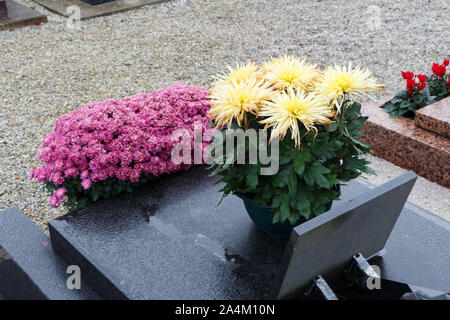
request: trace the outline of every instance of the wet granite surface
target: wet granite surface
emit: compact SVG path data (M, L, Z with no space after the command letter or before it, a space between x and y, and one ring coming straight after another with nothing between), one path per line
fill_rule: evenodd
M140 188L136 192L105 201L101 201L79 212L52 221L49 223L53 249L69 264L78 264L82 270L82 278L94 288L101 297L112 299L257 299L271 298L271 289L280 267L287 240L270 238L256 228L248 216L240 199L234 196L226 197L218 207L220 186L212 183L217 179L207 177L206 169L199 167L186 172L175 174ZM408 209L406 218L401 216L388 243L387 254L385 261L387 275L392 279L406 278L419 285L435 287L442 290L446 287L450 288L450 273L443 271L448 267L449 253L442 246L450 241L450 225L443 220L444 229L416 215L413 209ZM346 201L369 190L369 186L363 182L354 181L342 189L342 199Z
M126 298L134 299L254 299L267 297L287 241L269 238L256 229L245 211L242 201L236 197L225 198L220 206L216 207L221 197L213 183L217 178L208 178L205 168L196 168L186 173L173 175L142 188L130 195L124 195L116 199L96 203L85 210L50 222L53 249L70 264L79 264L84 275L102 297L116 299ZM75 250L86 257L86 262L78 255L67 255ZM107 279L98 278L102 273Z
M403 168L411 170L429 180L437 183L446 187L450 187L450 140L437 134L416 126L414 120L405 118L397 119L390 118L388 113L379 107L392 98L387 97L372 104L368 103L362 105L362 114L369 117L362 130L365 136L361 138L362 141L372 146L372 150L375 155L391 162Z
M254 299L269 298L270 290L279 270L279 265L288 239L276 239L267 236L256 228L246 212L242 200L235 196L229 196L217 207L222 195L218 192L221 186L212 184L216 179L207 176L208 172L201 166L184 173L174 174L142 188L132 194L122 196L118 198L99 202L82 211L53 220L49 223L53 249L64 258L68 264L79 264L87 281L102 297L117 299L127 298L136 299ZM368 190L358 183L353 182L355 192L344 192L348 187L343 188L343 199Z
M415 120L415 124L419 127L433 132L444 137L449 138L450 136L450 96L431 105L425 107L421 109L416 112Z

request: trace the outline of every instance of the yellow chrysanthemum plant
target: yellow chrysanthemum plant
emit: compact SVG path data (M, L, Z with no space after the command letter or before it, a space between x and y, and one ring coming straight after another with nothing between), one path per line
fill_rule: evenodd
M334 66L322 71L315 64L290 56L276 57L258 67L255 63L239 64L234 68L229 68L229 72L216 77L209 91L211 125L218 129L218 134L212 139L211 148L213 175L219 175L224 195L235 194L243 199L246 209L258 228L273 236L282 237L288 236L293 227L330 209L332 201L339 199L341 184L358 177L363 173L373 173L365 159L360 156L370 151L370 147L358 140L362 135L360 130L367 118L361 115L361 106L358 99L382 88L368 70L350 65L344 67ZM251 155L252 147L257 149L257 158ZM263 170L275 166L277 170ZM239 139L239 133L244 137Z

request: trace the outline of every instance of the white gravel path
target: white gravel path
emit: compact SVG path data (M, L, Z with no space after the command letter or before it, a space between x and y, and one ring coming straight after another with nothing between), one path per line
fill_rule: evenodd
M345 63L352 60L370 68L385 86L387 95L393 93L403 85L400 70L426 72L433 62L441 62L450 51L449 0L372 1L264 0L179 0L110 16L81 21L81 30L72 30L66 27L65 19L50 13L49 23L0 33L0 209L15 205L25 212L42 228L46 231L46 221L64 213L63 209L51 209L46 195L37 183L30 182L27 177L29 168L39 164L34 155L46 133L50 131L58 117L87 103L109 98L119 98L141 92L147 92L181 80L190 84L207 86L212 76L229 64L251 60L262 62L270 57L286 53L305 57L323 67L333 63ZM448 208L449 190L421 178L420 190L413 199L419 205L449 219ZM376 182L387 178L396 167L375 158L375 168L381 172L381 178L370 178ZM379 26L370 23L369 11L376 13L379 8ZM43 8L29 0L15 0L46 12Z

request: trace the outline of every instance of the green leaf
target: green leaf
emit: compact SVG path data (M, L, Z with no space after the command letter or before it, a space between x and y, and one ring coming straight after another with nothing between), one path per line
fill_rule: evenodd
M251 170L247 176L246 179L246 183L249 188L254 189L257 187L258 183L258 179L257 168L255 167L251 167L257 169L255 170Z
M330 170L322 165L318 162L315 162L313 166L313 174L315 182L321 187L329 189L330 187L330 185L328 181L325 177L324 174L330 173Z
M279 171L279 175L281 179L282 180L284 185L288 185L289 183L289 178L290 168L288 167Z
M300 217L298 213L296 212L291 212L291 213L288 219L291 224L291 225L295 225L298 220Z
M331 133L335 132L338 128L338 123L334 122L327 128L327 131Z
M399 97L405 99L407 99L409 95L408 96L408 92L407 90L403 90L397 93L398 98Z
M368 118L369 117L360 117L353 120L349 123L349 129L352 129L359 128L363 127L365 122Z
M404 99L404 98L397 96L395 96L390 102L393 104L401 103Z
M290 214L290 209L287 197L286 193L285 195L284 193L283 198L280 207L280 222L283 223L289 218Z
M326 177L331 186L335 185L340 183L339 179L338 179L336 174L328 174Z
M310 206L310 202L308 199L308 198L305 193L301 192L299 192L297 198L297 205L296 207L298 211L305 219L309 219L310 213L311 213Z
M405 109L410 107L411 105L410 101L406 100L404 101L402 101L399 106L401 109Z
M91 196L93 201L97 201L99 199L100 195L101 194L97 191L93 191L92 193L91 191Z
M331 187L330 184L330 183L326 177L321 174L317 174L315 177L315 180L318 185L323 188L329 189Z
M292 168L289 173L289 179L288 183L289 189L289 193L290 195L294 195L297 191L297 176L295 170Z
M307 169L304 175L304 179L307 184L312 187L313 185L314 187L314 172L313 167Z
M273 216L272 223L274 224L280 222L280 211L276 211Z
M390 117L393 118L401 118L402 116L399 112L399 110L392 110L394 111L390 112Z
M296 173L300 176L304 173L305 167L305 161L303 156L299 153L295 156L293 163L293 166Z
M393 111L398 107L392 103L386 103L383 107L383 109L387 112L391 112Z
M330 170L322 165L320 162L316 161L312 166L308 168L304 176L304 180L309 186L313 187L316 182L320 187L329 189L331 186L324 174L330 173Z
M361 111L361 104L357 102L354 102L350 105L349 105L345 111L346 112L348 117L354 117L360 115Z
M272 201L272 205L271 203L272 208L278 208L280 206L282 199L282 195L278 195L274 197Z
M274 176L273 175L272 181L272 185L275 187L284 187L285 185L282 180L280 176L278 175Z

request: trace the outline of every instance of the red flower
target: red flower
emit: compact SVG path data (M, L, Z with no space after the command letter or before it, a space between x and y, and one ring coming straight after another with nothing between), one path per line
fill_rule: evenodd
M450 77L447 77L447 82L444 84L450 86Z
M445 66L445 67L449 65L449 63L450 63L448 59L444 59L443 65Z
M436 63L433 63L432 70L435 74L436 76L441 78L442 77L446 74L446 69L445 65L440 65Z
M423 83L426 81L426 76L424 75L418 75L417 77L420 82Z
M410 89L410 88L412 89L415 85L416 83L414 79L408 79L407 82L407 88Z
M416 84L415 80L413 79L408 79L407 82L407 86L408 94L411 95L414 87Z
M402 72L402 77L407 80L412 79L414 76L415 75L411 72L403 72L402 70L401 74Z
M418 83L417 82L416 86L420 92L422 90L426 87L426 82L421 82L420 84Z

